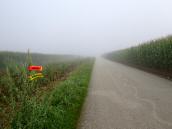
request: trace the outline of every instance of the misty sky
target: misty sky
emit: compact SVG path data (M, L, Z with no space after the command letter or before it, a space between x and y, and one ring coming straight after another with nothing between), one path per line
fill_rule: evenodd
M172 34L172 0L0 0L0 50L19 51L26 51L30 47L31 52L35 52L65 54L72 54L93 55L102 54L102 53L127 47L149 40Z

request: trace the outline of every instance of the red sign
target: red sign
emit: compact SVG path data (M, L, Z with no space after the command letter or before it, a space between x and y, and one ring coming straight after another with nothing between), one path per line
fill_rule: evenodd
M29 66L28 69L30 71L42 71L42 66Z

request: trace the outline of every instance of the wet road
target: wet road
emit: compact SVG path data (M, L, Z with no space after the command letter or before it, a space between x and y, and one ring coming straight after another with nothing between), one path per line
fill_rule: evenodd
M106 60L102 58L97 58L94 67L90 84L89 92L84 105L78 125L78 129L172 129L172 81L167 80L146 72L130 67L117 63Z

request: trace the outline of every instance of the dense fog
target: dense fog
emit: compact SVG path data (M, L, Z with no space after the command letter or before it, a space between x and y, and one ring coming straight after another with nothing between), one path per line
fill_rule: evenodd
M114 50L120 49L135 45L150 40L168 35L172 33L172 7L171 9L172 1L170 0L96 0L30 0L26 1L22 0L0 0L0 50L17 51L27 51L28 47L33 52L65 54L95 55L97 55Z

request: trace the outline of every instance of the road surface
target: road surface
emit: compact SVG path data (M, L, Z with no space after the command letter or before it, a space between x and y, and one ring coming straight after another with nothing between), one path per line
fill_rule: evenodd
M85 102L78 125L78 129L172 129L172 82L168 80L161 78L157 76L134 68L117 63L106 60L102 58L97 58L94 67L88 95Z

